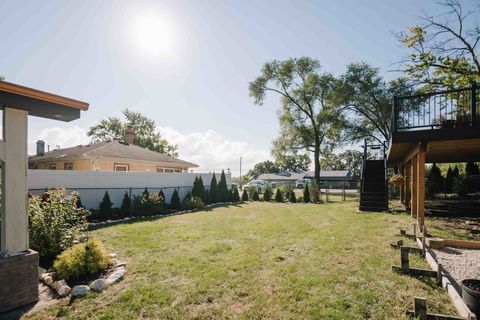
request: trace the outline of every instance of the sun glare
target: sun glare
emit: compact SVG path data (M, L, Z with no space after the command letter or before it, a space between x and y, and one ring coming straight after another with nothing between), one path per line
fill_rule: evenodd
M135 17L132 22L130 29L135 47L143 54L154 57L171 54L173 50L172 43L173 38L172 29L166 19L160 15L150 14L143 14Z

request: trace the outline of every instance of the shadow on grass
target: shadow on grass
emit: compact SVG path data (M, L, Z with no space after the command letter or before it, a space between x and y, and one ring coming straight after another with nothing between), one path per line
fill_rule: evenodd
M162 215L142 216L130 216L128 221L123 219L117 220L113 220L110 222L103 224L89 225L88 230L96 230L115 225L124 224L131 224L139 222L148 221L153 221L175 216L188 214L193 213L206 212L210 212L217 208L230 208L228 207L242 208L245 203L234 203L230 204L216 204L206 208L202 209L196 209L191 211L185 212L176 212Z

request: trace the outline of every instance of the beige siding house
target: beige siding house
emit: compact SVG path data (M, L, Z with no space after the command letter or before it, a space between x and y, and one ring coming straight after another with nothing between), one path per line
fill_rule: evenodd
M87 145L81 145L74 147L59 149L47 152L43 152L44 148L44 141L37 141L37 154L28 158L29 169L65 170L85 170L92 171L96 170L105 171L134 171L167 172L187 172L191 168L198 167L198 165L179 159L155 152L126 142L120 141L100 142Z

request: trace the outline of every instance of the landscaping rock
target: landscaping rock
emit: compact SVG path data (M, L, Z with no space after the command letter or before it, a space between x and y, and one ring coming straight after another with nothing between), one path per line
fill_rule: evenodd
M39 279L42 279L42 277L46 272L46 270L44 268L40 267L38 267L38 273Z
M53 284L53 288L57 291L57 293L60 297L64 297L68 295L71 291L71 288L67 285L66 281L62 279L63 280L57 281L56 280Z
M117 262L114 266L115 270L117 268L123 267L127 264L126 263L125 261L121 261Z
M94 281L90 284L90 289L94 291L101 291L107 287L108 286L107 282L103 279L98 279Z
M117 254L115 253L110 253L109 257L110 256L112 258L116 258L117 256Z
M42 279L42 280L46 285L51 286L53 284L53 280L52 276L48 275L43 278Z
M126 274L126 269L123 267L119 267L121 268L117 268L106 280L107 284L111 285L112 284L116 282L120 279Z
M84 285L76 285L78 286L74 286L71 292L72 293L72 297L76 297L86 295L90 290L90 288L88 286Z

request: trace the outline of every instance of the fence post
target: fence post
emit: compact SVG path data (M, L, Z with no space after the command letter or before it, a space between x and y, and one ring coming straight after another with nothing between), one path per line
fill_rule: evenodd
M472 120L471 124L474 128L476 126L477 118L476 114L477 104L476 98L477 92L477 86L475 82L472 87L471 94L471 112Z

